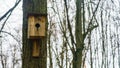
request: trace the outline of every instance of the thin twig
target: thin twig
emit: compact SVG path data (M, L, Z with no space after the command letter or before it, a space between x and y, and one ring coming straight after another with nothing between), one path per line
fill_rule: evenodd
M18 0L20 1L16 2L14 6L10 9L1 17L0 16L0 21L3 19L7 16L6 20L4 21L0 30L0 35L1 33L1 32L3 29L5 25L7 20L8 20L11 15L13 11L21 1L22 0Z

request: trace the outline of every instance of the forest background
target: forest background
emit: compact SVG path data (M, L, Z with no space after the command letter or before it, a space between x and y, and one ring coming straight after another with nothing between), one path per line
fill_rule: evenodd
M81 10L82 28L82 32L84 39L84 46L82 52L82 66L86 68L120 68L120 30L120 1L118 0L86 0L82 1L82 5L84 5ZM48 47L47 64L48 68L70 68L74 65L72 65L73 59L73 53L74 49L76 52L76 38L75 31L76 23L75 25L76 19L76 4L75 0L49 0L47 1L48 19L48 41L47 45ZM0 0L0 68L21 68L22 64L22 57L21 59L22 51L22 0L8 0Z

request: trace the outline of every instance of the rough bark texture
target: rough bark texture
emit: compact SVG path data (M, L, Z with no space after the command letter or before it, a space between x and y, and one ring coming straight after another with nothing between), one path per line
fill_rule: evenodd
M47 0L23 0L23 47L22 62L22 68L46 68L46 63L47 59L46 61L47 53L46 38L47 37L38 40L41 41L38 43L42 44L40 46L40 56L35 58L36 57L32 57L32 46L33 48L32 44L33 44L31 39L30 41L27 37L28 33L27 35L28 25L28 18L27 20L28 15L32 13L39 14L43 14L47 15ZM46 30L47 32L47 27Z

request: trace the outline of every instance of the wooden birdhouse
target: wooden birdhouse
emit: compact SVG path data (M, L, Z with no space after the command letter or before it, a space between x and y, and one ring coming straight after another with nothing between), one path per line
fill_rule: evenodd
M38 39L44 37L45 37L45 30L46 18L48 18L44 15L29 15L28 18L28 39Z
M46 24L45 26L46 23L47 15L35 14L31 14L29 15L28 16L28 39L30 39L33 44L32 52L32 56L35 57L39 57L40 55L40 46L42 46L42 44L40 43L40 39L41 41L44 36L45 38L45 31L46 33L45 28Z

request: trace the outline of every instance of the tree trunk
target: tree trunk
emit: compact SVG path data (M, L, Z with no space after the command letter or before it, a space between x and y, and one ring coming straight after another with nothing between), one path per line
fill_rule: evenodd
M76 3L76 22L75 26L76 24L75 29L76 43L76 50L73 54L73 68L81 68L82 62L82 53L84 46L83 33L82 35L83 31L83 25L82 27L83 24L82 19L81 6L82 0L77 0Z
M38 40L41 45L39 45L40 49L39 47L40 55L39 57L33 57L32 54L33 44L32 40L30 40L27 38L28 34L27 35L28 29L28 18L27 20L28 14L33 13L38 14L42 14L47 15L47 0L23 0L23 47L22 62L22 68L46 68L46 64L47 58L46 59L47 55L47 51L46 40L46 35L45 38L40 39ZM46 31L47 33L47 29L46 27Z

